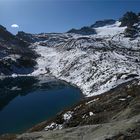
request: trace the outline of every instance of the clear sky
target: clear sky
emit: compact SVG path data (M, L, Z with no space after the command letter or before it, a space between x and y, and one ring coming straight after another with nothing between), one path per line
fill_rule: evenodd
M17 32L18 30L32 33L51 32L64 32L72 28L80 28L80 27L93 24L96 20L98 20L110 18L117 19L121 17L126 11L129 11L140 12L140 0L0 0L0 24L4 26L10 31L13 33ZM19 25L19 28L12 28L11 25L15 24Z

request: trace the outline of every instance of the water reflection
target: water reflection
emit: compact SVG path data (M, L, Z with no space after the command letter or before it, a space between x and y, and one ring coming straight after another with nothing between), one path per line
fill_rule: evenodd
M59 82L56 80L51 81L47 82L47 80L45 83L41 83L41 81L36 77L18 77L12 78L14 77L7 77L9 78L1 79L0 80L0 111L12 100L17 96L24 96L30 93L31 93L36 90L39 89L43 90L44 89L45 91L53 89L60 89L64 87L65 85L66 87L66 83L59 81Z

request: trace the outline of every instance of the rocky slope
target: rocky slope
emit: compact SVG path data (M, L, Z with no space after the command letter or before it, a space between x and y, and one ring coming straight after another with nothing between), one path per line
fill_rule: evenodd
M109 90L114 87L131 79L139 76L140 72L140 50L139 43L140 39L139 34L136 38L125 37L125 32L127 27L120 27L121 22L117 22L114 24L96 28L97 35L90 35L86 36L74 34L52 34L44 41L37 42L32 45L32 48L39 53L41 57L40 56L37 60L38 65L36 70L30 75L34 75L50 73L58 78L66 81L78 86L86 96L91 96L99 94ZM136 27L139 28L139 23Z
M33 70L33 68L36 64L35 60L38 55L34 51L27 47L31 44L27 42L20 39L9 32L4 27L0 25L0 75L10 75L14 73L19 74L24 74L31 73Z

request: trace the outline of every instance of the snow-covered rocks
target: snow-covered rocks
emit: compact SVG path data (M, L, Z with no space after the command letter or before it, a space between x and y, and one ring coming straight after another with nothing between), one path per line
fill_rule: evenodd
M44 129L45 131L52 130L59 130L63 128L66 122L67 123L69 121L72 116L73 112L71 111L67 111L64 115L63 113L62 120L63 118L63 123L61 124L59 124L55 122L53 122L47 125Z
M119 27L121 23L122 22L116 21L116 23L111 25L107 25L102 27L95 28L96 31L98 36L103 37L110 37L118 34L123 33L126 28L127 27Z
M44 128L45 131L52 130L59 130L63 128L63 126L55 123L53 121L52 123Z
M78 86L82 90L83 94L87 96L91 96L103 93L117 86L118 85L134 78L140 74L140 50L137 44L138 38L132 41L128 38L124 38L122 34L120 42L117 35L119 35L117 31L111 38L104 36L95 35L85 36L73 34L52 35L53 40L50 39L45 41L46 46L39 46L40 42L36 42L33 46L34 50L40 54L40 56L37 60L38 65L36 66L36 70L31 75L46 74L51 74L59 79L64 80ZM122 33L123 31L122 27L116 27L118 23L113 24L115 25L110 25L107 29L114 28L118 28ZM103 28L105 27L100 27Z
M67 121L72 117L72 113L74 112L69 111L63 115L64 120Z
M89 112L89 116L93 116L95 114L93 112Z

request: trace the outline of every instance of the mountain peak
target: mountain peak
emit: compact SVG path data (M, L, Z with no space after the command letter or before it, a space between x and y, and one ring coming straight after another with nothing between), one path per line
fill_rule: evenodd
M115 23L116 21L117 20L109 19L104 19L106 20L102 20L96 21L92 26L91 24L91 28L95 28L102 27L107 25L111 25Z
M89 27L85 26L79 29L72 29L67 32L68 33L72 33L84 35L88 35L95 34L97 32L95 30Z
M126 26L130 26L129 27L134 25L134 24L139 22L139 13L138 15L135 13L131 11L130 12L126 12L120 20L121 24L120 26L122 27Z

